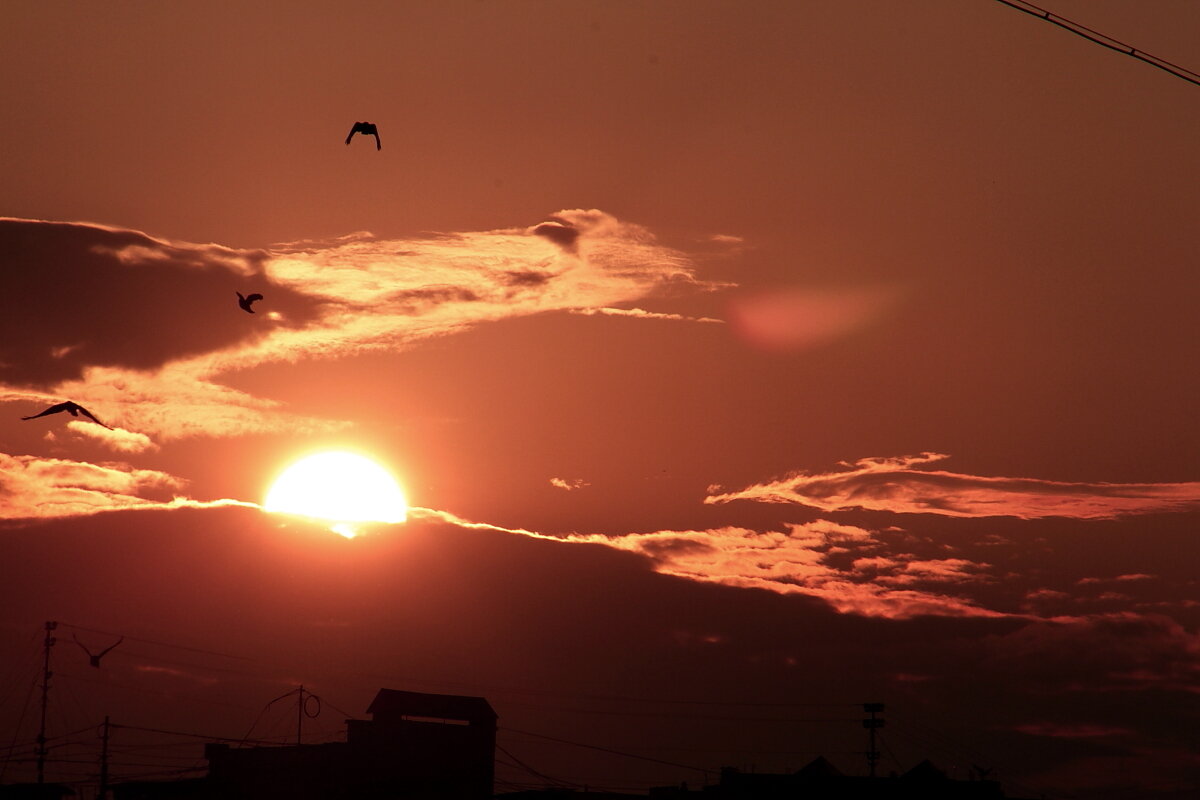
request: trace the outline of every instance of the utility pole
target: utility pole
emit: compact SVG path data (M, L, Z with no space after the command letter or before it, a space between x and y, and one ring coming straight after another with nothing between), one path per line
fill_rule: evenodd
M304 702L305 690L303 685L301 684L298 689L297 718L297 727L296 744L298 747L301 743L302 733L302 724L304 713Z
M298 687L268 702L264 708L264 712L275 703L293 695L297 695L297 718L296 745L301 745L302 739L303 719L307 716L311 718L318 716L320 712L320 697L305 689L304 685L299 685ZM306 702L309 698L317 701L317 711L313 713L308 713Z
M51 649L56 642L56 638L52 634L58 623L48 620L45 624L45 636L43 644L44 654L43 673L41 687L40 723L36 749L37 759L37 784L44 784L44 771L47 752L46 743L46 723L50 682L53 673L50 669L50 659Z
M102 728L102 743L100 767L98 800L107 800L108 794L108 784L109 748L110 726L110 717L106 714Z
M885 707L883 703L864 703L863 712L870 714L869 718L862 720L863 727L869 731L869 749L866 754L870 777L875 779L877 763L881 757L877 748L876 731L884 726L885 720L876 717L876 714L882 713Z

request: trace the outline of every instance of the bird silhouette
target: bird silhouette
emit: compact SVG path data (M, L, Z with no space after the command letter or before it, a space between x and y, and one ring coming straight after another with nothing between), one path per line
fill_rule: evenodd
M117 642L111 645L107 648L99 652L94 654L73 634L73 638L77 644L81 647L88 656L90 665L95 668L99 668L101 658L121 643L124 637L120 637Z
M368 122L355 122L350 132L345 141L346 145L350 144L353 136L357 133L374 136L377 144L377 150L381 150L381 141L375 124Z
M238 306L248 313L255 313L251 307L251 305L255 302L263 299L263 295L259 293L253 293L248 296L243 296L240 292L236 292L238 296Z
M29 420L65 411L76 417L82 414L97 424L111 430L112 428L104 424L85 408L72 401L67 401L50 406L38 414L20 418L23 420Z

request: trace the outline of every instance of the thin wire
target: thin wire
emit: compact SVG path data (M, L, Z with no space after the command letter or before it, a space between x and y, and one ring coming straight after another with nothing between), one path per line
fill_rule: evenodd
M239 739L168 730L147 727L110 723L110 728L132 730L200 739L221 743L242 743L249 742L254 744L269 745L278 743L264 740L255 740Z
M1023 0L995 0L1001 4L1046 21L1088 40L1114 51L1123 53L1175 76L1194 85L1200 86L1200 74L1135 48L1118 40Z
M691 770L710 775L714 770L634 754L603 747L576 742L540 734L500 726L501 730L579 747L613 754L635 759Z
M37 678L35 677L31 683L27 693L25 701L14 732L9 754L0 766L0 780L2 780L7 772L8 766L12 758L12 754L11 747L15 747L29 707L33 692L37 685Z
M862 703L833 702L815 703L793 702L750 702L719 700L679 699L636 697L617 695L587 694L499 686L484 684L419 679L408 676L374 673L355 673L356 677L382 680L392 682L397 681L411 684L416 683L433 686L462 688L485 692L490 695L507 694L536 695L550 697L563 697L580 700L588 700L681 705L757 707L835 707L842 708L849 707L860 708Z
M548 782L553 785L562 787L569 786L580 786L580 785L554 778L538 771L531 767L523 761L501 746L497 744L496 749L511 759L519 767L529 773Z
M823 718L766 717L699 714L683 714L667 712L572 708L551 707L519 703L507 703L506 707L516 707L573 714L591 714L617 716L650 717L687 720L747 721L756 722L819 723L858 722L858 718L831 717ZM754 705L769 706L773 704L752 704Z
M356 715L349 713L326 700L323 704L328 706L335 711L342 715L347 719L357 719Z
M244 656L203 649L125 635L120 633L89 628L65 622L58 622L60 626L86 632L109 636L121 636L129 640L175 649L246 661L253 661L254 659Z
M56 671L54 676L67 678L74 680L101 685L124 691L167 697L179 701L208 706L219 705L244 711L249 711L251 707L189 695L129 685L113 680L106 680L102 681L78 674Z
M18 686L22 685L18 674L21 670L20 662L15 662L12 666L12 670L9 677L3 681L10 689L0 701L0 708L5 707L10 699L15 699ZM41 671L40 656L41 645L36 648L26 651L26 657L24 673L36 676ZM28 641L29 645L35 642L42 631L38 630Z

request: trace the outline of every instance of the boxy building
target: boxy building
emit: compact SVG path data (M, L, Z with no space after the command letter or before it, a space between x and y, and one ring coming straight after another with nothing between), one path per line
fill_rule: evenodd
M483 697L432 694L382 689L368 708L371 720L347 720L347 741L312 745L237 748L224 744L208 744L204 751L210 767L206 777L188 781L124 784L114 787L114 800L206 800L211 797L226 800L332 800L354 798L369 800L432 800L446 798L481 800L492 797L497 714Z

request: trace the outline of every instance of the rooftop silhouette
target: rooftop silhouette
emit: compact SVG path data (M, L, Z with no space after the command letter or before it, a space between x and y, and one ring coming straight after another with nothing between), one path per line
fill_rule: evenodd
M113 785L113 800L263 800L274 798L293 800L324 800L340 798L411 798L484 800L493 796L496 713L484 698L381 689L367 710L372 720L347 719L347 736L344 742L262 747L237 747L215 742L204 746L209 769L206 777L175 781L127 782Z

